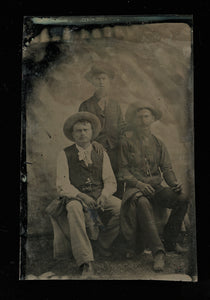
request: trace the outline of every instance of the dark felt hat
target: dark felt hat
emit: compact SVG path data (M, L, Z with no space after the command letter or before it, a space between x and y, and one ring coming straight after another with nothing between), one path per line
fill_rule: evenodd
M136 112L140 110L141 109L147 109L151 111L155 118L155 121L161 119L162 113L156 106L146 102L139 101L131 104L130 104L127 110L125 115L125 119L128 124L132 124L135 120L135 118Z
M73 127L73 125L79 121L85 120L91 123L92 127L93 134L92 139L94 140L98 135L101 129L101 126L100 121L97 116L91 113L87 112L78 112L69 117L65 122L63 127L63 131L66 137L72 141L74 141L74 139L72 135Z
M107 74L107 76L111 79L113 79L115 75L115 73L113 69L108 65L104 63L97 63L85 74L85 78L92 83L92 81L94 77L95 76L103 73Z

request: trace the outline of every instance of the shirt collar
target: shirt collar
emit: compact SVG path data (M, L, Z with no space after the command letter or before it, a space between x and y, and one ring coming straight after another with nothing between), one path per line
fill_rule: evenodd
M79 152L85 152L83 151L90 152L92 151L92 144L91 144L85 149L80 146L76 144L76 148L77 148Z
M103 99L104 101L108 101L109 100L109 96L107 95L100 98L96 95L96 91L94 94L94 96L97 102Z
M142 139L146 138L150 138L152 135L151 131L150 131L146 134L140 131L135 130L134 132L135 136L136 137Z

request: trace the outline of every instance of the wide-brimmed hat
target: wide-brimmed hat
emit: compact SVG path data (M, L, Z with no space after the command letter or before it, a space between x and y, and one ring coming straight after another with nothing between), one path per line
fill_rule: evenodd
M95 65L85 74L85 78L90 82L92 83L93 79L95 76L103 73L107 74L107 76L111 79L113 79L115 75L115 73L113 69L108 65L104 63L95 63Z
M101 125L100 121L97 116L91 113L87 112L78 112L69 117L65 122L63 127L63 131L66 137L72 141L74 141L74 139L72 133L73 129L73 125L79 121L85 120L91 123L92 125L92 129L93 133L92 140L94 140L98 135L101 129Z
M137 111L139 111L141 109L147 109L151 111L155 118L155 121L161 119L162 113L156 106L146 102L139 101L131 104L130 104L126 112L125 117L125 121L126 119L127 124L132 124L135 122L135 118Z

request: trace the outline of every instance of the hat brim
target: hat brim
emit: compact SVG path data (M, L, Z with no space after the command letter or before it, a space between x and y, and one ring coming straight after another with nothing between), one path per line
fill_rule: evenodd
M94 77L100 74L105 74L112 80L114 78L115 74L114 70L111 68L107 66L95 66L93 67L92 67L90 71L86 73L84 77L90 82L93 83L93 81Z
M137 103L132 103L128 108L125 115L125 119L128 124L133 124L135 120L135 116L137 111L141 109L147 109L151 111L155 118L155 121L160 120L162 116L162 112L157 108L147 103L135 102Z
M92 136L92 140L94 140L98 135L101 130L101 126L100 121L97 116L91 113L87 112L79 112L71 116L66 120L64 124L63 129L64 134L69 140L74 141L73 134L72 136L73 128L74 124L82 120L85 120L91 123L92 127L92 132L93 132Z

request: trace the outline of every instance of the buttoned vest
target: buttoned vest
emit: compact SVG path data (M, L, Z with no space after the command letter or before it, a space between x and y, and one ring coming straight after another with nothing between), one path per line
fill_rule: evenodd
M91 156L92 164L86 166L83 160L79 160L78 154L78 150L74 144L64 149L67 158L69 169L69 179L72 185L73 185L81 192L87 194L92 197L96 199L99 197L103 188L102 172L103 160L103 154L99 155L94 149L92 149Z

